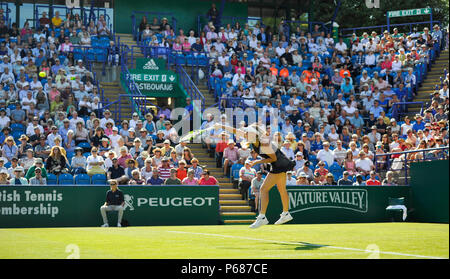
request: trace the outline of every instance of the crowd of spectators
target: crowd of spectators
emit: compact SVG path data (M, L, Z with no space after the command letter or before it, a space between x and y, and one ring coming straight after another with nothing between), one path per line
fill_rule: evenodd
M397 114L392 114L395 103L410 101L417 92L419 68L430 69L432 52L438 52L447 39L437 24L431 33L426 27L421 33L401 34L395 28L392 33L385 31L381 36L373 32L359 37L355 35L346 43L341 37L337 42L317 25L310 34L299 29L288 37L283 28L275 35L258 26L252 28L226 25L217 34L212 23L204 27L206 37L200 36L201 50L207 53L211 61L210 83L227 84L220 92L212 85L222 109L238 107L261 109L269 131L283 152L297 163L290 182L297 184L336 184L348 175L352 183L381 184L380 171L399 170L398 161L405 157L390 157L389 166L386 157L374 156L389 153L448 146L448 75L442 89L435 92L432 106L421 114L417 114L412 118L407 116L407 106L397 106ZM249 173L257 174L244 169L246 157L238 154L242 147L238 138L226 145L231 138L219 129L211 132L212 140L207 145L211 152L215 152L218 166L224 163L224 174L229 176L232 165L238 162L250 182ZM420 152L406 155L409 160L447 158L443 151L431 151L424 154ZM393 179L392 173L389 173L389 181ZM386 185L391 184L385 177Z
M272 34L259 25L254 28L226 25L216 33L214 24L208 24L198 37L192 29L187 37L180 28L178 36L164 18L160 22L155 18L152 24L141 24L143 37L147 36L159 44L180 51L206 52L211 61L211 77L222 80L227 79L227 89L222 97L223 108L234 106L228 99L233 96L243 99L243 107L263 107L268 131L283 152L297 163L294 171L288 175L289 182L301 185L336 184L376 185L381 179L375 168L388 170L386 160L374 160L374 156L394 152L448 146L448 76L444 88L434 95L433 104L423 115L398 120L390 116L392 105L408 98L408 87L413 94L416 85L415 67L420 64L429 64L430 51L443 37L438 25L431 34L426 28L423 34L400 34L396 31L379 36L375 33L352 38L349 46L341 39L337 43L317 25L312 33L301 31L293 32L289 38L283 32ZM131 119L116 123L108 109L102 113L97 90L90 72L85 69L84 62L71 59L73 41L78 34L88 32L89 36L108 35L92 22L78 31L78 17L62 19L56 14L50 21L44 13L37 30L29 30L26 23L22 31L6 30L0 21L2 61L0 65L0 140L2 155L0 162L1 183L22 184L29 183L44 184L48 174L103 174L109 179L115 179L121 184L152 184L218 185L218 180L201 167L188 146L188 141L181 142L169 119L170 109L166 107L154 114L148 113L143 121L134 113ZM218 167L224 167L224 176L234 175L233 170L237 169L239 184L243 194L258 178L267 172L267 165L257 165L250 168L248 162L259 157L251 150L246 138L235 138L217 127L208 133L205 144L216 157ZM409 153L409 159L441 158L443 151ZM209 115L201 128L211 127L215 120ZM391 172L382 184L395 185ZM218 121L227 122L223 114ZM244 129L249 123L238 123ZM60 28L60 34L55 33L56 28Z

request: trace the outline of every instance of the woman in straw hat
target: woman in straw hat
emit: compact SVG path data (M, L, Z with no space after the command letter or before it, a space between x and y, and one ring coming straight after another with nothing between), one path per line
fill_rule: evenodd
M17 157L18 155L18 147L17 147L13 137L12 136L8 136L5 140L2 149L2 156L9 160L10 162L13 157Z

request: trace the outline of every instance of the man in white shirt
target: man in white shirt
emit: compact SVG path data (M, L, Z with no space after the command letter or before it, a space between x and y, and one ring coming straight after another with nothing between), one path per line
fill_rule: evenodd
M113 128L115 125L114 121L111 117L111 112L109 110L105 110L103 114L104 114L104 116L100 121L100 127L103 127L101 128L106 129L106 124L108 121L112 121L113 123Z
M39 129L42 134L44 133L44 129L43 128L39 123L39 119L36 115L30 122L27 127L26 131L26 135L30 137L31 136L35 134L34 127L39 127Z
M344 43L342 38L339 38L339 42L337 44L336 42L335 49L338 51L342 53L345 53L347 50L348 49L346 44Z
M318 152L317 157L318 160L327 162L328 166L331 166L333 163L335 159L335 155L333 151L329 149L330 145L329 142L324 142L323 145L323 149Z
M73 117L69 120L71 129L75 131L76 129L76 124L79 122L81 122L83 127L85 127L85 123L83 118L79 117L78 118L78 113L77 111L73 111L72 116Z
M343 149L342 143L339 139L336 143L336 148L333 150L335 159L338 164L341 165L342 165L345 159L347 152L347 151L344 147Z
M36 99L34 99L32 95L32 91L28 90L25 98L22 99L21 102L23 110L28 111L30 108L30 104L33 103L36 105Z
M339 103L342 107L346 105L345 99L344 101L343 99L343 95L344 94L340 93L339 92L338 97L334 102L334 104L335 104Z
M371 49L367 55L366 54L365 61L365 66L370 67L375 67L376 65L376 58L374 54L374 51L372 50Z
M220 65L225 66L225 61L228 61L229 59L229 57L228 57L226 52L224 51L223 51L221 56L218 57L218 61Z
M360 45L359 40L357 40L353 43L352 48L352 54L356 54L360 51L364 52L364 49L363 44L361 44Z
M370 172L370 171L375 169L372 160L366 157L366 155L364 151L360 151L359 154L359 159L356 160L355 163L356 170L361 174L365 176L367 176Z
M276 53L279 58L286 52L285 50L281 45L281 44L277 46L275 50Z
M250 107L255 107L256 105L256 103L255 96L251 94L250 90L248 88L244 90L244 95L242 96L244 104Z
M255 49L257 46L258 41L256 37L256 34L253 34L249 40L249 48L251 49Z
M123 137L122 136L118 134L118 129L117 127L113 127L112 132L113 130L113 134L109 136L109 137L111 141L111 146L114 150L115 149L119 146L118 143L119 138Z
M233 86L237 86L242 83L243 85L245 82L245 76L242 72L241 74L241 68L237 68L237 72L236 73L233 77L232 82Z

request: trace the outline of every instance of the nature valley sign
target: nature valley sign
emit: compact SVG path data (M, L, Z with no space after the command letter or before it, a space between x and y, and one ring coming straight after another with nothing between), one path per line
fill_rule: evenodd
M309 224L330 223L385 222L390 220L387 215L386 208L389 204L389 198L397 198L404 197L406 202L406 207L409 208L410 192L410 187L406 186L361 186L286 186L289 199L289 211L294 219L289 223L302 224ZM281 199L278 191L275 186L270 192L270 202L266 214L267 217L270 222L277 220L282 209Z
M297 189L289 191L289 209L291 213L321 208L335 208L344 209L362 212L367 212L368 208L368 197L367 190L359 189L352 190L352 189L320 188L322 189Z

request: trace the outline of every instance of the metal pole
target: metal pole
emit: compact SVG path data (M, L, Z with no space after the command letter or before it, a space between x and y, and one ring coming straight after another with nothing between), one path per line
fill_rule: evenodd
M390 32L390 22L389 13L387 13L387 31Z
M430 33L431 31L432 29L433 31L433 21L432 10L430 7Z

